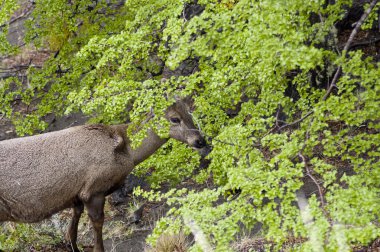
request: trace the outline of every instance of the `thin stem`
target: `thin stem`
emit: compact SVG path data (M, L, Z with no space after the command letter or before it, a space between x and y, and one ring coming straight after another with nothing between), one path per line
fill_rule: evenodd
M311 115L312 113L313 115L313 111L310 111L308 112L301 118L291 123L284 125L279 128L278 127L278 131L280 131L285 128L292 126L301 122Z
M326 206L325 205L325 203L323 195L323 190L319 184L316 178L313 176L309 167L307 164L306 158L305 158L301 152L299 152L298 155L301 159L304 164L307 174L313 181L316 185L318 189L320 199L322 207Z

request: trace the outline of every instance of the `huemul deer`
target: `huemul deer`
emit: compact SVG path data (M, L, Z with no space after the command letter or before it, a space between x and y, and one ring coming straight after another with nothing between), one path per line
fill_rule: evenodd
M0 221L31 222L38 222L66 208L73 207L73 216L66 234L66 238L71 244L73 250L78 252L77 241L77 230L79 220L85 206L94 230L94 251L99 252L104 251L102 233L105 197L116 189L135 166L150 156L168 140L160 138L153 130L149 130L147 136L139 147L132 149L130 145L130 140L126 134L127 124L110 126L102 125L92 125L78 126L59 131L39 135L7 140L0 142ZM187 104L184 100L179 100L166 110L165 116L171 123L169 136L187 144L196 149L201 149L206 146L206 142L194 124Z

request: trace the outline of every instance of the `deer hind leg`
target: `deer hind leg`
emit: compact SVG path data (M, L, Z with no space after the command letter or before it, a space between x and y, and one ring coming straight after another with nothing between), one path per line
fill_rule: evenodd
M78 202L72 209L73 209L72 218L67 231L66 235L66 239L70 244L73 251L74 252L78 252L80 251L77 246L77 235L79 219L80 219L81 215L83 212L84 207L82 202Z
M95 243L93 251L96 252L104 252L103 240L102 235L102 230L104 219L104 210L105 196L103 195L98 195L91 197L88 201L84 203L86 208L94 230L94 237Z

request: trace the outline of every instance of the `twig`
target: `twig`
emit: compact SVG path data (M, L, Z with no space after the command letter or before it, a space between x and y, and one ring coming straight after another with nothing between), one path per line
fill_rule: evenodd
M370 13L375 6L377 4L378 0L373 0L370 5L368 9L364 12L360 19L356 24L355 28L352 31L349 38L346 43L345 47L343 49L343 55L341 56L345 57L348 50L351 44L359 29ZM322 99L324 101L326 100L334 88L337 88L336 84L340 76L342 71L342 67L340 66L339 66L328 89L326 93Z
M310 111L308 112L301 118L291 123L284 125L279 128L278 127L278 131L280 131L285 128L292 126L301 122L311 115L312 113L313 115L313 111Z
M368 41L358 42L353 44L348 48L350 49L354 47L362 46L371 45L369 44L374 44L380 41L380 36L379 38L375 38L371 39Z
M323 190L320 186L318 182L315 177L311 174L311 171L308 165L307 164L306 158L303 156L301 152L299 152L298 155L301 159L304 164L307 174L313 181L316 185L318 189L319 193L319 195L322 207L324 209L325 204L323 194Z
M186 3L182 13L183 18L185 21L185 22L189 21L186 19L185 9L186 11Z
M236 144L228 142L221 140L215 139L217 138L207 137L210 139L217 142L225 144L232 146L236 146Z
M31 66L29 65L18 65L16 66L11 67L7 68L4 68L0 67L1 73L9 73L16 72L28 69Z
M279 127L279 118L278 120L281 109L281 105L278 105L278 109L276 115L276 127Z

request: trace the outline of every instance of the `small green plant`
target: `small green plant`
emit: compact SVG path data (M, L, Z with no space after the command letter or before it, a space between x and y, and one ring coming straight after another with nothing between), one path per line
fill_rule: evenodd
M60 241L60 234L57 234L53 228L46 226L38 226L34 224L13 223L5 223L0 226L0 250L7 251L26 251L32 244L34 249L38 250L42 248L42 246L53 245Z

